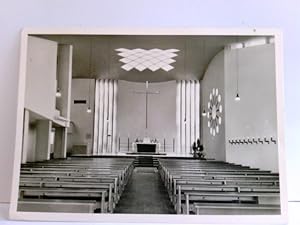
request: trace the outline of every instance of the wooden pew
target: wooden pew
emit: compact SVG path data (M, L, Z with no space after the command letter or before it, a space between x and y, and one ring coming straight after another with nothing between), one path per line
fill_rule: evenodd
M62 181L68 182L66 181L72 182L79 183L77 182L84 183L88 182L91 183L95 183L110 182L114 184L114 194L116 195L116 199L119 199L119 194L120 196L122 192L126 184L126 183L121 181L123 180L117 175L108 173L106 174L97 175L81 176L76 176L69 175L67 176L63 174L56 175L55 173L53 174L46 174L40 173L42 174L21 174L20 179L22 181L30 181L34 180L43 181L59 181L64 182Z
M278 209L279 199L279 174L243 166L221 162L185 160L176 160L172 161L167 159L159 159L159 165L158 167L160 175L168 191L171 200L177 213L181 213L183 208L184 213L189 214L191 210L197 214L194 204L211 204L209 208L213 208L213 204L233 204L234 202L243 203L240 212L250 212L244 203L253 203L253 208L260 208L256 205L264 205L268 204L272 208ZM198 205L198 212L202 208ZM192 202L192 207L189 206ZM273 211L278 213L278 210ZM226 206L218 207L223 208Z
M108 196L108 192L106 188L88 189L78 189L78 190L63 188L45 188L41 187L37 188L25 187L21 187L19 188L20 194L19 199L22 200L29 197L30 198L38 198L40 199L45 198L66 199L82 199L82 198L86 199L95 200L101 202L101 206L100 208L102 213L104 213L108 212L108 201L106 201L106 196Z
M123 182L127 182L127 179L130 175L133 169L133 161L132 159L130 165L125 164L127 165L126 166L118 170L113 167L112 166L103 168L101 167L90 164L85 165L72 163L72 164L71 168L69 163L68 166L59 164L59 165L54 164L46 165L42 164L44 163L38 163L38 165L32 164L33 165L28 165L24 168L22 168L23 174L28 174L33 173L38 174L42 172L45 173L44 171L49 171L49 173L56 173L64 174L68 176L71 176L72 174L76 174L76 176L84 176L87 174L92 174L93 176L99 171L101 171L97 173L104 174L110 174L114 173L119 174L120 171L121 173L121 183ZM47 167L50 166L52 167ZM55 172L58 171L60 172Z
M252 197L244 199L244 201L255 201L258 205L259 203L270 204L280 204L279 195L279 187L262 186L258 185L249 187L250 186L234 185L230 185L232 186L226 185L178 185L176 194L174 195L176 199L177 207L178 212L180 213L181 207L181 202L185 197L187 206L189 205L189 201L211 201L209 200L216 201L232 201L237 200L241 201L241 199L235 197ZM230 198L228 198L229 194L230 192ZM189 197L190 194L193 197ZM231 198L233 195L235 198Z
M178 192L178 185L193 188L193 187L197 188L198 186L207 188L211 187L215 187L219 188L224 187L233 187L238 191L240 190L239 187L246 188L254 190L256 188L263 188L269 190L279 190L279 185L275 183L272 181L270 182L269 180L263 181L252 180L248 181L240 180L206 180L202 181L197 179L189 179L181 178L175 179L174 177L172 192L173 196L176 196Z
M113 210L114 205L115 201L115 198L113 194L113 184L111 183L81 183L71 182L51 181L44 181L40 182L40 181L37 182L33 181L29 182L25 181L20 181L20 190L31 190L30 188L49 188L57 190L60 188L63 188L63 190L69 189L73 191L74 190L89 189L87 190L93 189L97 189L97 190L101 189L107 190L108 188L108 202L107 200L108 208L108 212L112 212Z
M76 213L94 213L97 208L101 208L98 202L94 200L72 200L66 199L62 200L56 199L43 199L41 202L41 199L23 199L18 201L17 211L38 212L55 212Z
M118 187L117 178L104 178L96 179L92 178L90 179L78 178L80 179L69 177L46 177L40 176L42 177L22 177L20 180L20 187L73 187L78 188L95 187L108 186L110 185L109 189L111 189L108 193L112 192L112 195L113 203L116 204L118 200L118 195L121 194Z
M180 190L183 191L212 191L210 192L217 191L226 191L247 192L272 192L279 193L279 186L254 184L250 185L241 183L239 184L230 184L232 185L226 184L220 184L214 183L204 184L200 184L182 183L178 182L176 186L175 188L174 186L174 191L173 195L176 200L176 197Z
M238 174L240 175L230 174L232 173L218 175L216 174L212 176L210 175L203 175L195 174L191 175L183 174L175 174L167 173L169 174L163 176L165 176L165 185L171 193L175 191L176 189L176 184L177 180L182 180L188 182L196 181L199 182L207 182L207 183L212 185L218 183L229 184L233 184L233 183L237 184L248 183L248 184L252 182L256 184L262 184L264 183L269 184L278 185L279 181L279 179L277 175L262 175L264 176L258 175L249 175L251 176L246 175Z
M221 215L219 214L226 215L273 215L280 214L280 205L275 205L251 204L229 203L194 203L193 208L193 212L198 215Z
M73 204L74 209L78 211L76 201L81 201L81 199L96 200L101 203L101 212L112 212L130 176L133 169L133 159L128 159L121 161L124 159L111 159L107 158L103 159L83 159L82 161L76 158L75 160L71 159L65 160L52 160L44 162L30 163L22 165L20 179L20 203L28 206L29 204L34 208L33 204L37 205L46 200L62 200L74 201L68 203L71 210ZM90 207L91 207L91 202L86 202L82 209L84 211ZM41 198L38 200L33 198Z
M177 208L177 213L181 213L183 208L184 214L189 214L190 210L190 203L199 202L211 202L218 203L222 202L231 203L236 202L243 203L248 203L250 202L257 205L269 203L269 201L264 201L267 199L272 200L272 203L267 205L278 205L280 202L278 193L270 192L231 192L227 191L219 192L210 192L190 191L186 191L183 195L179 194L181 193L180 191L178 195ZM259 200L260 198L264 199L263 202Z

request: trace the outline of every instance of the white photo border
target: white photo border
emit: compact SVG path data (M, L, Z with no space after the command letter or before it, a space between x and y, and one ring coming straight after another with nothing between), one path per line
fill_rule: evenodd
M286 162L284 132L284 88L283 65L283 43L282 32L277 29L268 29L220 28L161 28L157 29L133 28L26 28L21 31L20 60L17 96L18 96L17 109L15 147L12 186L9 214L10 219L15 220L48 221L62 221L93 222L118 223L148 223L189 224L267 224L283 224L287 223L287 205ZM23 212L17 211L18 191L22 150L23 126L23 118L26 70L27 42L29 35L129 35L177 35L218 36L274 36L275 49L276 85L276 97L278 145L278 149L280 189L280 197L281 215L231 215L181 215L125 214L97 214L75 213L55 213Z

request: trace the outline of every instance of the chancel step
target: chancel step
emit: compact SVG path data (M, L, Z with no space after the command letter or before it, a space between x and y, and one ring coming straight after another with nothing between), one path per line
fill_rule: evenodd
M137 167L158 167L158 162L157 158L155 158L151 156L140 156L136 157L136 158L134 162L134 166Z

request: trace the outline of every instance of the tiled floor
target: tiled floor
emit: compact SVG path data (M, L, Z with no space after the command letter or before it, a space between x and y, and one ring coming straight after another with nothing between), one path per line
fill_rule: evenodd
M153 214L174 214L175 212L172 205L170 201L166 190L162 182L156 169L149 167L137 167L134 171L131 178L128 183L115 210L115 213L133 213L138 214L142 213Z

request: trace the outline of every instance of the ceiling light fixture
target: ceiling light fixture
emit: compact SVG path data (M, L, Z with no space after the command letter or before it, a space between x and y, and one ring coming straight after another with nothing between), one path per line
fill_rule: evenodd
M57 98L60 98L62 95L59 88L58 87L55 95Z
M240 101L240 97L238 93L237 92L235 99L235 101Z
M147 69L151 70L153 72L158 70L161 69L167 72L175 68L169 64L171 64L177 61L176 60L172 59L178 55L175 53L180 51L177 49L169 49L163 50L155 48L153 49L147 50L139 48L135 49L117 48L119 49L115 49L115 50L120 53L117 54L122 57L119 61L120 61L125 64L121 67L121 68L127 71L129 71L133 69L135 69L141 72Z
M90 107L90 105L87 109L87 113L91 113L92 111Z

